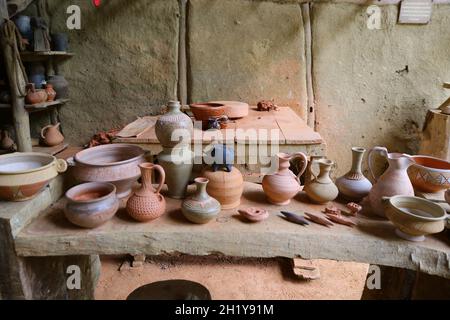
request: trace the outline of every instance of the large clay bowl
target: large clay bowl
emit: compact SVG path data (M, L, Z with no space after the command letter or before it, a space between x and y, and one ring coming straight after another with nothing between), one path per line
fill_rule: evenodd
M130 195L132 187L137 181L141 175L138 165L142 163L146 162L145 155L145 151L141 148L137 146L124 144L112 144L92 148L84 150L75 155L73 173L75 179L81 182L109 182L114 184L117 189L117 197L124 198Z
M414 241L423 241L426 235L434 234L442 232L444 230L448 216L445 210L439 205L428 200L416 197L404 196L396 196L386 200L387 204L386 215L391 222L397 227L397 235L407 240Z
M225 115L230 119L237 119L247 117L249 114L249 104L243 102L233 101L213 101L209 103L213 103L222 104L225 106Z
M445 161L437 158L426 156L413 156L412 159L414 160L415 164L409 168L408 172L411 182L416 190L429 193L436 193L450 188L450 162Z
M65 216L71 223L84 228L96 228L102 225L112 218L115 215L119 208L119 201L116 195L116 188L113 184L107 183L103 183L94 182L79 185L66 192L67 203L64 210Z
M0 199L8 201L24 201L32 199L40 193L48 184L52 180L56 177L67 170L67 163L61 159L57 159L51 155L38 153L16 153L12 154L0 156Z
M199 121L208 121L210 117L211 118L220 117L224 115L225 115L225 111L226 109L224 105L219 103L201 103L197 104L194 104L190 105L190 109L194 115L195 119Z

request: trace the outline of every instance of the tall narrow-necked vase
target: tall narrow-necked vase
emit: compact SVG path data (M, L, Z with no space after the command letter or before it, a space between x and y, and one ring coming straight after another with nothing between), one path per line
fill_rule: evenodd
M312 202L320 204L324 204L331 201L335 200L338 196L339 192L337 187L334 183L330 176L331 171L334 165L333 161L326 159L321 159L317 160L311 161L308 167L308 177L305 183L304 191ZM318 175L314 174L312 166L316 163L319 165L320 171Z
M399 195L408 196L414 196L414 190L407 172L408 168L415 163L414 162L409 155L397 153L389 153L385 147L374 147L369 153L368 158L369 168L376 182L369 194L368 198L370 203L371 209L373 213L382 217L386 217L385 212L385 206L383 200L384 197L391 197ZM386 158L389 164L388 168L382 176L377 176L374 172L374 154L379 154Z
M180 147L182 145L190 145L192 132L193 132L193 124L191 118L182 112L180 102L176 101L170 101L167 107L168 111L165 115L160 116L155 126L156 135L159 141L164 148Z
M353 158L351 170L346 174L342 177L336 180L336 184L339 190L341 197L347 200L354 201L360 201L369 194L372 187L372 183L363 175L362 170L362 163L364 155L366 151L364 148L356 147L352 149Z

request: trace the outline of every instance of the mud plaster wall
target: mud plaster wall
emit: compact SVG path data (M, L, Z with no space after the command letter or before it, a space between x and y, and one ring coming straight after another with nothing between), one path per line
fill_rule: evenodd
M366 26L366 6L354 4L319 2L312 6L313 62L313 76L317 107L317 128L327 142L329 158L337 161L340 173L348 169L351 160L349 148L355 145L365 146L384 145L395 151L416 152L422 127L427 109L436 107L446 98L441 82L450 79L450 34L448 27L450 20L450 5L434 5L432 21L428 26L396 25L398 10L396 5L382 6L382 30L369 30ZM49 0L54 30L64 30L67 5L78 4L82 9L82 30L70 32L71 50L77 55L64 64L62 70L71 84L71 103L61 110L61 118L67 138L76 145L86 142L94 132L123 125L139 116L159 113L161 106L168 100L176 97L178 76L179 7L177 0L108 0L97 10L88 1ZM274 99L281 104L289 105L304 118L306 117L306 96L304 30L300 4L295 1L229 0L189 0L187 8L187 64L188 96L191 101L214 99L238 99L255 103L260 99Z

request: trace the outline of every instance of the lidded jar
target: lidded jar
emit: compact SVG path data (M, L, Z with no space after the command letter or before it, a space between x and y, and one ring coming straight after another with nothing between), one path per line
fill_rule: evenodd
M164 115L160 116L155 126L156 136L163 147L168 148L172 148L178 145L190 145L193 128L193 124L191 118L181 111L181 104L177 101L170 101L167 106L168 110Z

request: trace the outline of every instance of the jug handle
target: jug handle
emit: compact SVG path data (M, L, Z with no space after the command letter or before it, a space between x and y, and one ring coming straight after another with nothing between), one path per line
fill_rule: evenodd
M300 183L300 179L301 177L305 172L307 168L308 163L308 159L306 155L304 153L300 152L293 154L293 159L295 159L300 158L302 161L302 167L299 171L299 173L297 177L298 182Z
M379 181L378 180L380 176L376 176L374 171L373 168L373 159L374 153L377 153L382 155L387 158L388 158L388 150L384 147L375 147L369 151L368 158L368 163L371 174L375 181Z
M52 127L54 126L52 125L49 125L45 126L43 129L42 127L41 133L41 137L42 139L46 139L45 134L46 131Z
M165 179L166 175L164 170L162 166L158 165L154 165L154 170L158 171L160 175L160 180L159 185L155 193L159 195L165 183Z

